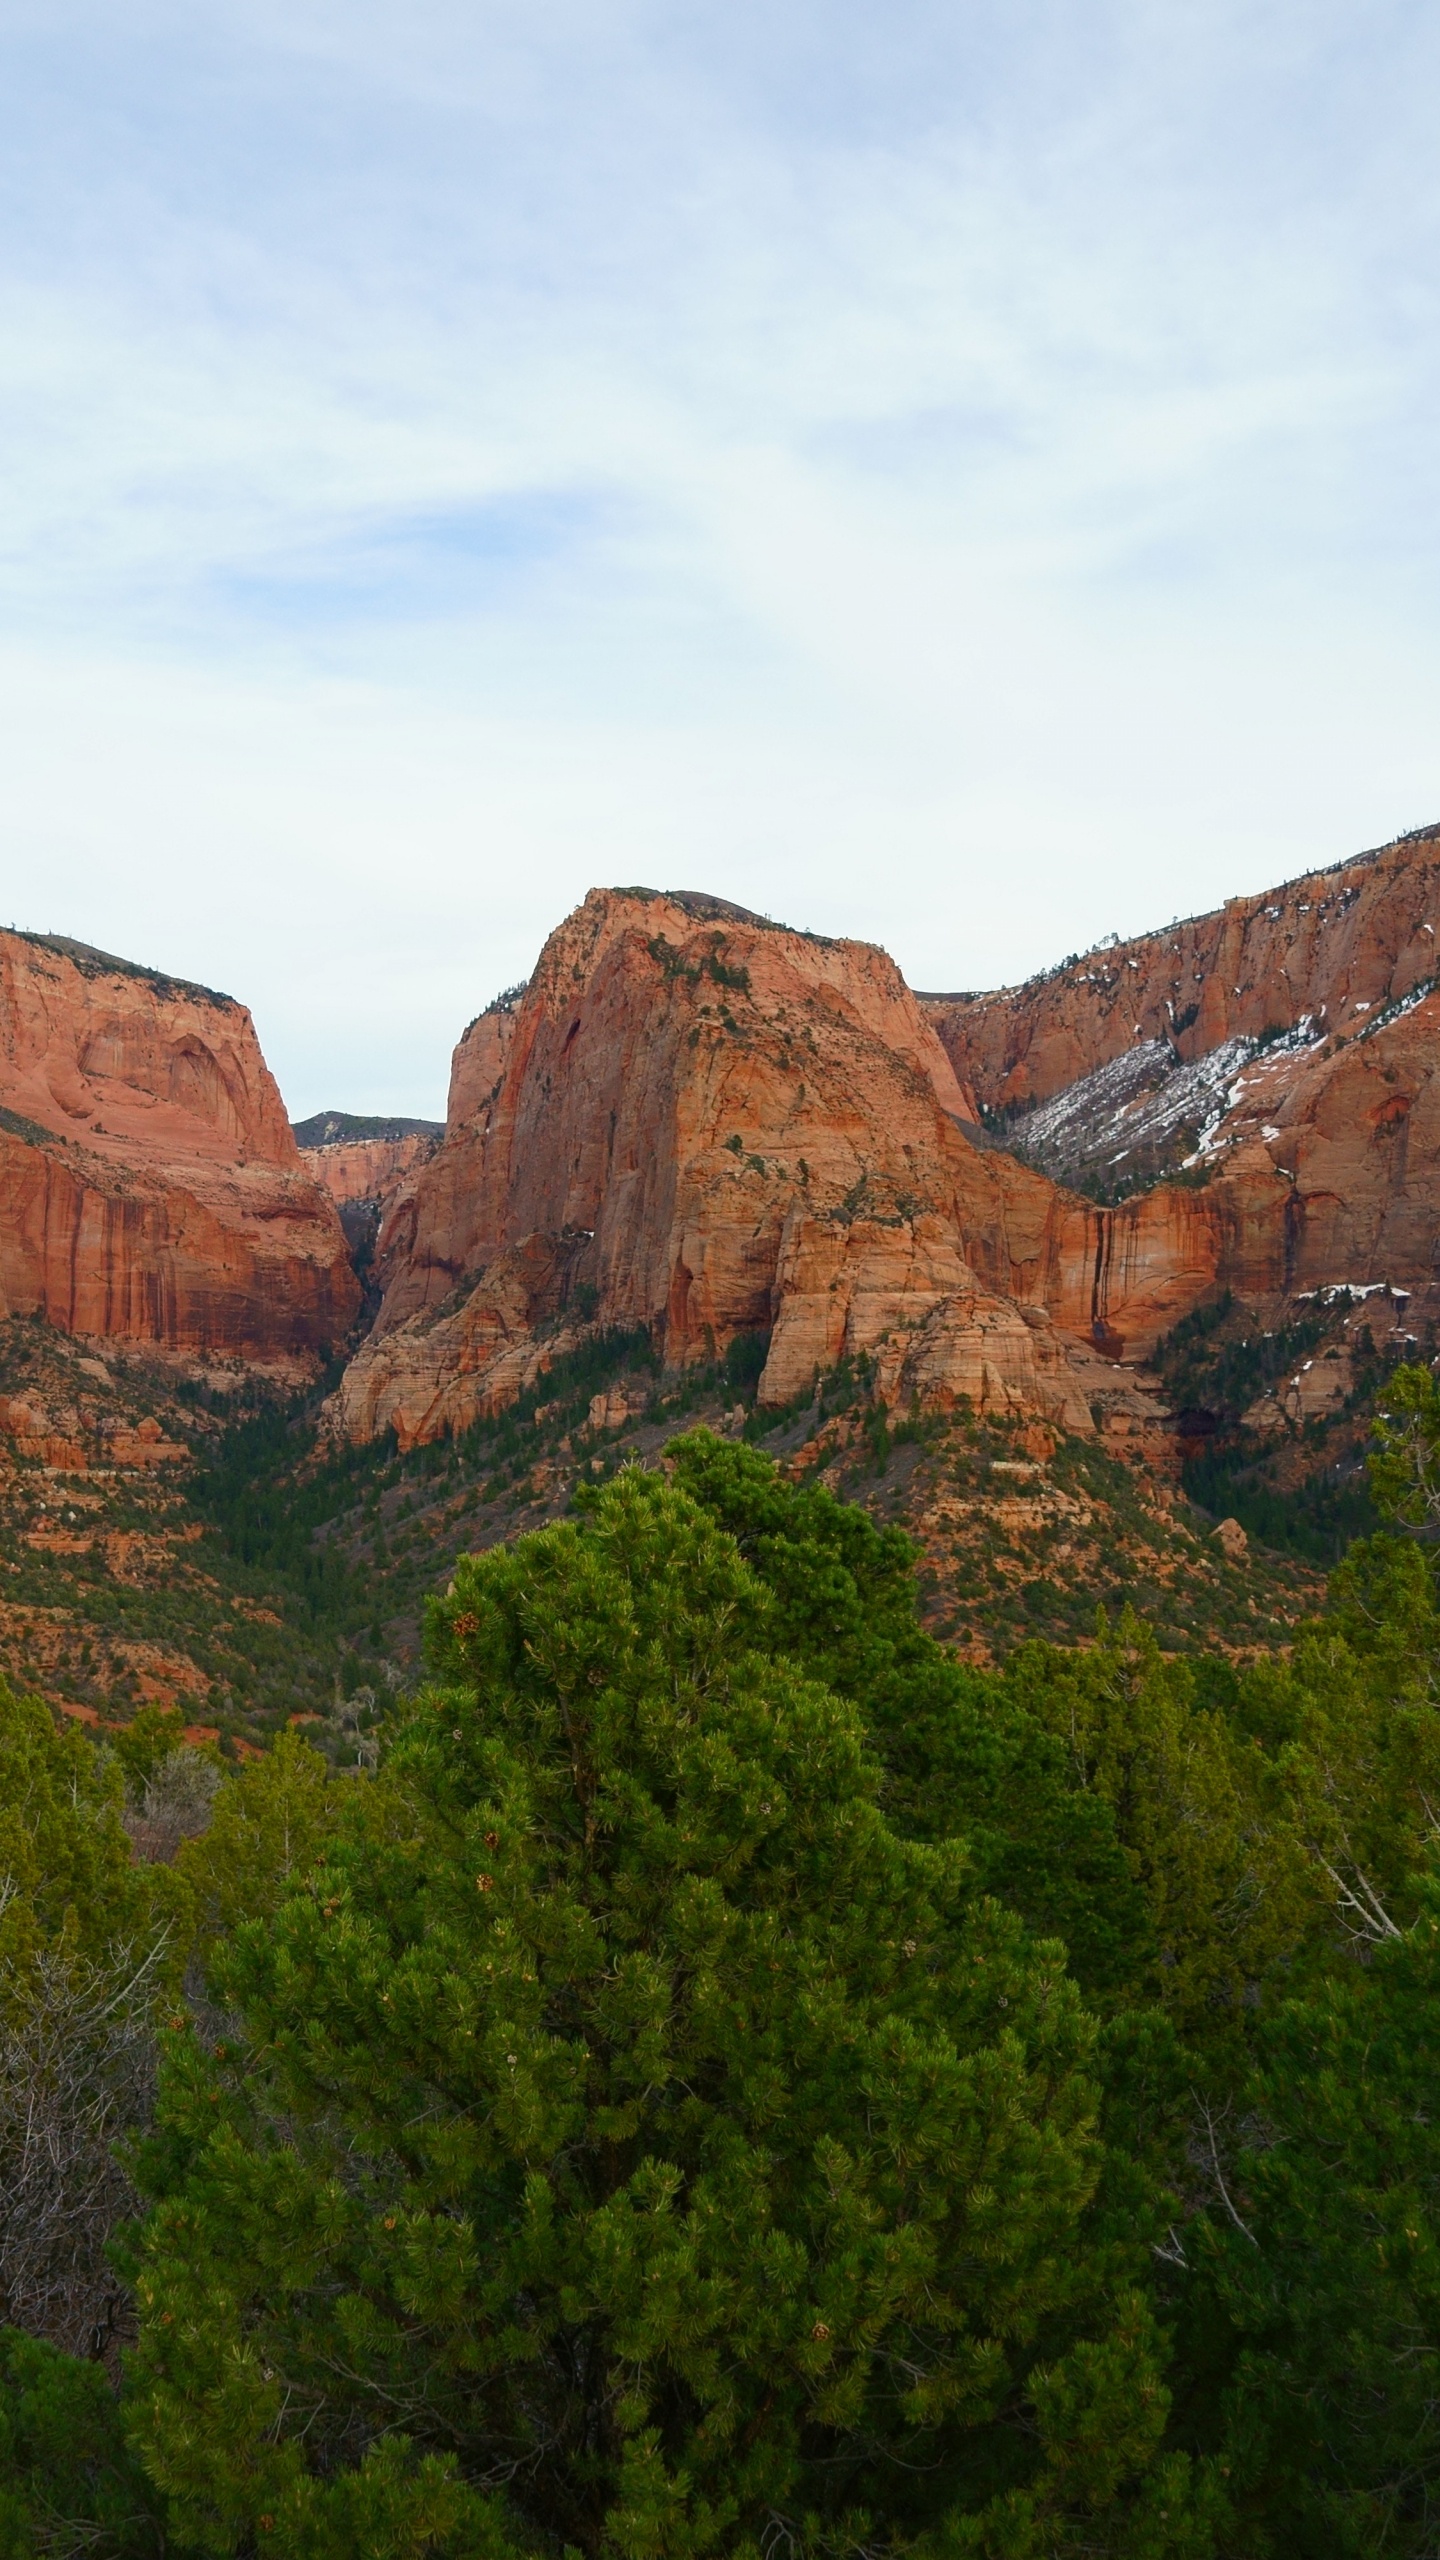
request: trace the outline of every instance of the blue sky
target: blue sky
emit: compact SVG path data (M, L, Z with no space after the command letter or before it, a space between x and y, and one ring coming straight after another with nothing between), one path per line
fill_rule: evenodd
M595 881L708 887L794 921L884 942L919 986L987 985L1440 817L1440 175L1433 146L1440 16L1421 6L966 0L787 6L786 0L506 0L0 0L0 700L0 919L67 931L243 994L296 1115L321 1105L439 1111L452 1038L490 993L525 973L548 927Z

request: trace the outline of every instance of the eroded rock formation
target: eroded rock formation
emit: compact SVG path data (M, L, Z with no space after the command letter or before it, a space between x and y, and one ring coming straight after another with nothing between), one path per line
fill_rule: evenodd
M1135 1362L1188 1310L1226 1288L1260 1301L1342 1282L1430 1283L1440 1182L1440 1103L1431 1068L1440 1016L1432 947L1440 922L1440 830L989 997L917 1000L879 950L792 932L700 895L595 891L550 939L528 988L472 1023L457 1052L446 1143L398 1194L378 1241L381 1315L339 1396L339 1427L423 1439L499 1409L590 1325L644 1326L674 1366L713 1356L741 1331L771 1332L760 1398L778 1407L839 1361L866 1357L888 1402L1036 1413L1068 1428L1148 1429L1154 1410L1113 1365L1106 1397L1094 1361ZM1033 1115L1016 1125L1028 1162L1003 1144L1017 1101Z
M303 1165L247 1009L230 999L59 938L0 932L0 1313L39 1314L64 1331L261 1361L307 1360L344 1338L359 1303L334 1203Z
M387 1218L376 1252L385 1295L374 1333L348 1371L336 1410L340 1427L358 1437L392 1426L409 1443L493 1410L590 1323L648 1328L674 1366L715 1354L741 1332L775 1329L761 1398L782 1403L821 1366L931 1325L932 1356L912 1373L890 1360L895 1394L945 1395L936 1342L971 1328L952 1365L989 1392L1078 1423L1081 1403L1042 1349L1043 1311L1069 1250L1084 1250L1084 1211L1039 1173L973 1146L964 1131L974 1111L929 1023L891 961L874 947L793 932L701 895L598 890L554 933L509 1021L483 1017L460 1045L448 1138ZM994 1311L1021 1298L1037 1312L1038 1329ZM1016 1355L1002 1387L1001 1334Z

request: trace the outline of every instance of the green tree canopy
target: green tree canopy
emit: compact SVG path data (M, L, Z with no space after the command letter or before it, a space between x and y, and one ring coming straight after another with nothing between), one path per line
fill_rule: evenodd
M1154 2553L1203 2547L1183 2461L1157 2455L1166 2409L1159 2343L1143 2301L1144 2233L1126 2249L1092 2215L1100 2165L1091 2027L1058 1949L974 1889L963 1844L906 1838L880 1807L881 1775L855 1707L786 1653L776 1596L684 1488L626 1472L588 1517L462 1564L430 1630L434 1672L371 1785L357 1785L325 1868L215 1957L214 1988L244 2023L210 2043L177 2029L145 2178L155 2202L132 2261L143 2320L131 2420L180 2542L215 2552L350 2553L761 2555Z
M861 1710L882 1768L880 1802L895 1828L914 1838L965 1838L976 1883L1019 1911L1035 1931L1062 1937L1087 2000L1107 2008L1133 2000L1151 1982L1157 1949L1144 1894L1120 1843L1111 1804L1082 1782L1031 1697L1015 1683L972 1672L924 1630L919 1618L915 1546L898 1528L879 1529L864 1511L817 1486L792 1486L762 1453L697 1430L669 1449L677 1480L731 1535L771 1598L767 1640Z
M1440 1936L1440 1885L1430 1880L1411 1928L1378 1932L1370 1963L1348 1965L1303 2000L1286 2004L1263 2034L1262 2064L1250 2091L1250 2140L1228 2171L1227 2200L1189 2240L1197 2278L1185 2334L1203 2408L1206 2378L1225 2377L1199 2438L1222 2451L1237 2509L1235 2549L1299 2560L1429 2560L1440 2519Z

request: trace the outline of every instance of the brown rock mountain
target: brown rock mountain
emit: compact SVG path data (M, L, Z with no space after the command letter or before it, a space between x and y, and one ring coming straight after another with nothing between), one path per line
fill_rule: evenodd
M712 1356L742 1332L772 1332L761 1400L778 1405L807 1388L817 1369L856 1354L876 1355L887 1394L943 1404L964 1392L984 1408L1045 1411L1073 1427L1090 1428L1090 1398L1046 1310L1086 1298L1092 1213L1034 1170L973 1144L965 1129L974 1112L932 1027L891 961L873 946L793 932L701 894L595 890L552 936L510 1018L481 1017L460 1047L453 1090L462 1098L442 1147L390 1213L376 1249L385 1295L374 1332L348 1370L335 1408L338 1425L357 1439L392 1426L407 1446L499 1409L589 1323L646 1327L675 1366Z
M343 1338L360 1302L334 1203L304 1167L245 1006L59 937L0 932L0 1313L39 1314L64 1331L265 1362L307 1359Z

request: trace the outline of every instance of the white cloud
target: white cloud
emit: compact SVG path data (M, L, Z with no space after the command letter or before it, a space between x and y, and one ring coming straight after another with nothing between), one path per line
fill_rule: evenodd
M1425 121L1440 36L1396 0L1365 15L1335 6L1143 5L652 6L216 0L102 10L96 0L55 0L43 11L0 4L10 146L1 309L0 542L6 564L3 908L216 979L250 999L291 1103L435 1108L452 1035L595 878L708 884L780 914L885 940L920 983L985 983L1440 812L1435 746L1435 171Z

